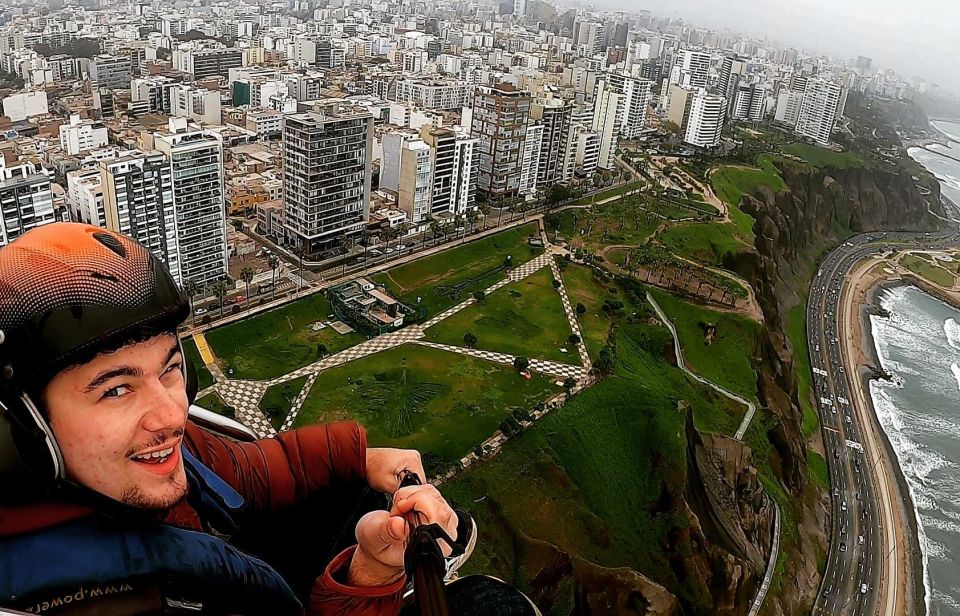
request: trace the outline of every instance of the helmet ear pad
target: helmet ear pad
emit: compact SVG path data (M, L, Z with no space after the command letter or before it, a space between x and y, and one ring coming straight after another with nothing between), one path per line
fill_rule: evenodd
M5 484L10 481L20 484L19 489L34 487L30 485L45 480L65 479L65 466L61 450L47 421L40 410L39 406L28 393L13 394L8 391L0 391L0 484Z

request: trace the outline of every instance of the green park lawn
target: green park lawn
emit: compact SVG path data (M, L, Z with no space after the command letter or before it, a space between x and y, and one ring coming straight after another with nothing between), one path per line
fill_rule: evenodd
M749 400L757 400L757 379L751 360L755 350L757 338L760 332L760 325L750 319L734 314L714 311L679 299L661 290L651 288L650 292L676 327L685 359L692 370ZM703 324L712 324L716 326L716 339L708 346L704 333Z
M677 409L681 400L691 405L698 428L733 429L741 411L668 363L659 352L670 339L666 328L628 324L619 330L614 374L579 394L507 443L496 458L468 469L442 488L446 497L471 511L480 532L476 550L463 572L492 574L528 591L532 577L541 570L533 540L542 540L603 567L628 567L681 590L691 587L675 578L664 550L650 548L671 542L671 537L684 536L691 519L670 509L670 494L683 494L686 483L684 413ZM549 613L573 613L573 589L553 598L554 608Z
M559 294L552 286L553 274L548 266L522 280L509 284L425 331L427 339L438 343L462 346L464 335L469 332L477 337L476 348L535 358L548 359L579 365L579 359L575 346L567 342L571 332Z
M946 269L926 259L913 255L908 254L904 256L899 264L914 273L938 285L948 288L952 288L954 284L955 278L954 274Z
M373 276L374 281L385 286L393 294L409 306L422 308L422 318L429 318L466 299L475 291L484 289L504 278L504 274L499 272L465 286L459 295L441 295L436 288L442 285L448 287L462 283L501 266L509 254L514 266L521 264L542 253L542 249L530 247L527 243L528 238L537 233L537 223L530 223L405 264Z
M618 319L616 315L610 315L601 308L606 300L619 301L624 303L621 314L630 314L635 308L622 289L615 282L607 282L599 278L590 267L577 264L568 264L562 272L563 282L572 306L576 309L577 304L583 304L587 311L577 315L578 322L585 345L591 358L596 361L601 349L606 343L610 329Z
M865 163L862 157L852 152L838 152L803 143L793 143L780 148L784 154L794 156L815 167L826 167L844 169L863 167Z
M684 223L673 226L663 231L657 239L670 251L676 254L704 264L720 266L728 255L735 253L744 247L744 243L739 239L736 225L718 222L714 223Z
M217 392L213 391L195 401L194 404L212 412L232 418L235 418L235 414L229 411L227 406Z
M271 386L266 391L259 404L259 408L270 421L275 430L279 430L290 411L294 400L301 391L308 377L305 375L292 380Z
M329 353L340 351L364 340L364 336L354 331L342 336L329 327L316 332L308 327L311 323L327 320L332 313L328 300L321 293L316 293L276 309L206 332L205 336L225 373L233 378L248 379L265 379L277 377L310 363L318 359L317 345L323 344ZM234 374L228 373L231 367Z
M198 382L198 391L202 390L214 385L215 381L209 370L205 367L195 343L191 337L181 339L181 343L185 357L190 361L196 371Z
M735 166L722 166L710 174L710 180L714 191L720 199L729 205L737 206L744 195L752 195L762 186L766 186L774 192L784 190L786 186L778 171L771 160L767 157L759 157L759 168Z
M366 427L370 445L410 448L438 455L446 462L458 460L495 432L500 422L516 408L530 409L561 390L548 379L537 374L527 380L512 367L418 345L403 345L324 371L318 377L295 422L295 426L346 419L356 420Z
M579 205L586 205L594 203L620 195L642 187L642 182L632 182L614 188L608 189L591 196L582 197L575 203Z

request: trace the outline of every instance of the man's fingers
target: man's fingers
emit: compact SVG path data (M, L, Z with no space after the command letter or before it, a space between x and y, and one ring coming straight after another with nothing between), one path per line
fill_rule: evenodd
M378 510L366 514L359 521L356 528L356 538L359 545L365 552L384 564L396 566L402 566L404 549L409 532L406 521L402 517L390 515L387 511Z
M438 523L452 539L456 540L457 525L458 521L455 513L436 488L430 484L420 486L412 486L398 490L393 503L391 513L395 515L408 515L412 510L420 514L420 524Z

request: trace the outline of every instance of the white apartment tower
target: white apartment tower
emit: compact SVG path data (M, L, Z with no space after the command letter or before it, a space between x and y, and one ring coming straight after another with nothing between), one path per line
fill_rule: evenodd
M600 134L600 145L597 166L603 169L612 170L615 166L614 156L618 145L619 127L619 121L623 114L624 96L609 86L605 80L601 80L598 84L597 94L594 104L594 112L592 130Z
M804 96L803 92L787 90L782 90L777 98L777 103L775 111L775 121L795 128L799 118L800 110Z
M61 148L69 155L76 156L84 152L106 146L108 142L108 132L106 127L101 123L89 120L81 120L79 115L71 115L69 125L60 125L59 132Z
M441 217L445 214L460 216L477 207L475 201L479 168L476 162L479 141L465 133L446 128L430 126L422 126L420 133L421 138L431 147L431 184L433 188L430 212L433 217Z
M208 131L188 129L186 119L170 118L170 132L156 135L154 141L155 148L166 156L170 170L171 188L181 281L191 280L203 286L228 277L224 197L223 147L219 135Z
M810 139L822 145L829 145L831 134L838 118L842 95L842 87L838 84L821 78L811 78L807 81L795 131L799 135Z
M572 104L568 101L556 98L537 99L531 108L531 117L542 124L543 128L537 179L538 186L547 187L558 182L569 180L572 170L567 163L570 154L571 134Z
M617 122L620 136L626 139L637 139L645 128L646 115L651 99L653 81L637 78L621 72L611 72L603 75L603 79L611 89L621 94L623 98L621 113Z
M733 119L754 122L762 121L765 108L766 92L760 84L741 83L735 88L730 109L730 114Z
M0 246L5 245L33 228L56 221L50 178L33 164L28 162L9 164L0 155Z
M401 155L398 196L398 204L407 214L409 220L415 224L419 224L430 216L432 189L432 183L431 148L423 141L419 139L412 139L404 142L401 148Z
M697 88L707 88L708 75L710 64L710 55L704 52L686 49L682 49L679 53L677 60L677 66L679 69L679 81L673 82L681 86Z
M310 112L285 116L283 125L284 189L283 203L287 240L306 255L336 247L345 236L359 235L369 217L373 116L366 110L344 105L322 112Z
M521 194L530 195L534 194L539 186L537 185L539 164L541 157L541 150L544 128L542 124L530 124L527 128L526 137L524 141L519 190Z
M100 185L103 196L104 227L133 237L167 265L175 279L182 285L186 280L182 274L177 222L179 217L174 207L174 196L171 163L164 154L156 151L146 152L135 151L112 160L101 161L99 167ZM202 285L207 278L194 276L193 280Z
M700 91L692 98L687 126L684 138L684 142L696 147L707 148L717 147L720 143L724 121L726 101L723 97L710 94Z

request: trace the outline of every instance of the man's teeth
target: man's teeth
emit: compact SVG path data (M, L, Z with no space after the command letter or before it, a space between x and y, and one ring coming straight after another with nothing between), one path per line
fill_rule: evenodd
M172 454L173 450L173 447L167 449L147 454L139 455L134 456L134 459L141 460L149 460L156 459L165 458Z

